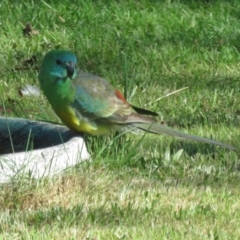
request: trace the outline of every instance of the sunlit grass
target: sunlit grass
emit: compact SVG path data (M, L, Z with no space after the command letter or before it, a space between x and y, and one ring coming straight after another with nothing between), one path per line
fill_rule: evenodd
M60 122L51 109L44 96L36 97L21 97L17 91L26 84L37 84L37 69L22 64L35 54L38 67L44 54L51 49L59 48L73 51L78 57L80 68L92 72L109 80L115 87L124 91L129 101L135 105L158 112L161 120L173 127L188 132L222 141L239 147L239 82L238 77L239 67L239 16L240 4L236 1L216 1L212 2L180 1L75 1L64 3L57 1L30 1L23 2L3 0L0 4L0 32L1 36L0 53L1 61L0 72L1 115ZM82 164L52 179L32 180L21 178L8 184L0 186L0 232L3 239L187 239L238 239L240 235L239 230L239 154L222 148L161 136L146 135L140 136L130 134L119 138L115 136L99 138L87 137L88 149L92 156L92 162ZM28 21L39 33L30 37L23 36L22 29ZM188 86L188 89L164 98L168 94ZM24 71L23 66L30 68Z

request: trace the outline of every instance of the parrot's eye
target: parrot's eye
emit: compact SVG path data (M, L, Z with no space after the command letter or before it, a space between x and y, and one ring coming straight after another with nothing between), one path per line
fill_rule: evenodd
M57 58L56 63L57 65L61 65L63 63L58 59Z

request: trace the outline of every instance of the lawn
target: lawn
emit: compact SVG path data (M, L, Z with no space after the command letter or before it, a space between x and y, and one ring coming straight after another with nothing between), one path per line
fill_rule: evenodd
M228 143L240 148L239 128L240 124L240 88L238 75L240 64L240 5L239 1L172 1L168 0L120 1L89 0L57 1L31 0L33 1L2 0L0 4L0 72L0 116L21 117L38 120L60 122L43 95L39 97L19 96L19 89L27 84L38 85L37 76L42 57L51 49L69 49L77 55L80 68L106 78L117 88L122 90L129 101L133 104L159 113L159 121L163 121L173 128ZM240 161L238 152L205 144L176 139L166 136L128 134L120 138L108 137L88 137L87 146L93 160L80 164L58 176L36 180L25 177L20 177L11 183L0 185L0 239L151 239L240 239L240 233ZM22 30L29 22L34 29L28 34ZM181 88L187 88L176 93Z

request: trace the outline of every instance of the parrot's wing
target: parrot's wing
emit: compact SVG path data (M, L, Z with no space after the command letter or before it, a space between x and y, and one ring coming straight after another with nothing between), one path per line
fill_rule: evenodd
M125 124L135 122L155 122L155 120L150 117L146 116L141 116L134 112L131 105L125 100L123 96L119 90L115 90L105 79L98 77L89 73L83 72L79 72L77 78L73 80L72 85L75 91L74 101L71 106L76 110L76 113L81 115L81 117L87 118L91 121L99 120L99 121L112 123Z

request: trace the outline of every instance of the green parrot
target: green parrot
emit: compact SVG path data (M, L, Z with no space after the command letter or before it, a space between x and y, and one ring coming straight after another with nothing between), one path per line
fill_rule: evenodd
M157 113L136 107L128 103L121 92L115 89L104 79L95 75L81 71L77 69L77 58L73 53L63 50L54 50L47 53L44 58L40 69L39 80L41 88L51 105L53 109L63 122L71 129L75 131L87 133L93 135L103 135L108 134L112 131L118 131L120 132L141 130L157 134L163 134L172 136L221 146L227 148L237 150L233 146L209 139L185 133L171 128L156 121L154 117L158 115Z

